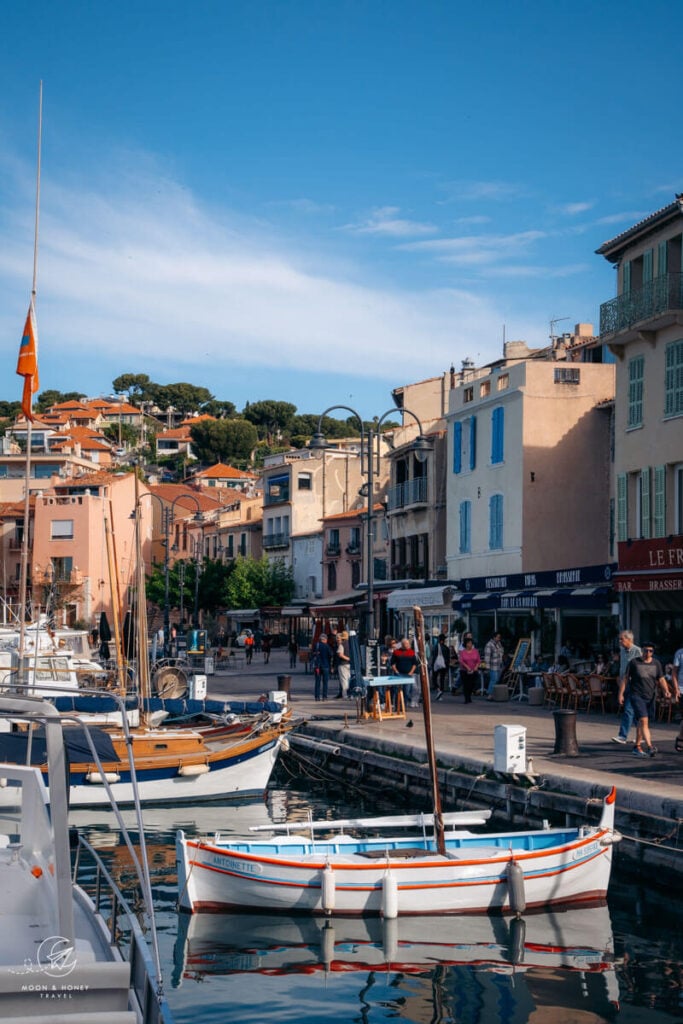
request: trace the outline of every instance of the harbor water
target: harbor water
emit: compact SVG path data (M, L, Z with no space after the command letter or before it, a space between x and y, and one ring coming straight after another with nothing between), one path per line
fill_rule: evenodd
M349 793L279 781L269 791L265 801L240 804L211 804L196 808L145 808L144 815L166 992L177 1024L323 1024L363 1024L394 1020L415 1024L514 1024L553 1021L579 1023L613 1021L654 1023L683 1017L683 948L675 905L658 888L613 875L608 905L544 914L530 914L518 921L500 917L474 916L352 920L241 914L190 914L178 913L174 839L177 827L191 834L248 834L249 826L286 820L374 813L378 808L349 801ZM125 892L131 881L130 858L107 811L72 812L73 820L106 859Z

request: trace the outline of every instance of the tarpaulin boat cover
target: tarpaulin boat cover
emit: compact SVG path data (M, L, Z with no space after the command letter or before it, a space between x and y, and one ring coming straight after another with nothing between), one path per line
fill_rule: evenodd
M12 733L0 733L0 761L16 764L27 764L29 732L24 731ZM63 735L68 761L72 763L94 763L93 755L82 728L64 728ZM108 734L98 729L89 728L89 733L97 753L102 762L118 762L119 758ZM41 766L47 763L46 741L44 729L34 729L31 744L31 765Z
M266 701L228 701L152 698L143 702L145 711L166 711L171 717L186 717L184 716L243 714L257 715L264 712L277 713L282 711L282 706L276 702ZM109 696L62 696L54 698L53 702L59 711L63 713L73 712L82 714L109 713L120 710L118 702ZM138 708L138 700L134 697L125 699L126 710Z

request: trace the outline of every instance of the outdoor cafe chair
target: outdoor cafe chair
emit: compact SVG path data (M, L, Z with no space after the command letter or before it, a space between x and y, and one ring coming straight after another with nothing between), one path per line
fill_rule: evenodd
M609 694L609 687L607 681L602 677L593 672L588 678L586 682L587 705L586 710L588 715L593 704L599 703L603 714L605 713L605 702Z
M552 673L544 672L542 674L542 681L544 692L544 704L550 705L554 705L558 702L559 698L554 675Z

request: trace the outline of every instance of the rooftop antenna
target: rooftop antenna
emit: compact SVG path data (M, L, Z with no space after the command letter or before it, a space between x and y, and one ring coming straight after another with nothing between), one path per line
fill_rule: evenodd
M551 347L554 352L556 346L556 342L557 338L554 332L554 326L559 322L571 319L569 316L555 318L550 320L550 335Z

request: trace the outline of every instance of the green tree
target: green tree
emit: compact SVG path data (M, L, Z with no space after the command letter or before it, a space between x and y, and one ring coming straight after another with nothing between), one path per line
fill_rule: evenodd
M225 419L234 417L236 413L236 408L234 403L228 401L212 399L201 406L201 412L219 419Z
M165 410L172 408L181 413L188 413L197 411L205 404L213 400L213 396L208 389L183 382L164 385L156 385L152 386L153 400L160 409Z
M73 401L81 401L84 397L82 392L75 391L64 393L57 390L46 390L38 395L35 405L36 412L44 412L51 407L56 404Z
M141 402L152 400L150 389L154 387L148 375L144 374L137 374L127 373L119 376L113 380L112 387L115 393L119 394L126 393L131 403L140 406Z
M139 429L129 424L108 423L102 428L102 432L107 439L118 445L119 439L130 447L134 447L137 443L139 439Z
M247 461L258 440L256 428L244 419L214 420L201 421L191 426L190 433L194 450L199 460L205 463L226 462L242 462Z
M293 570L281 560L270 563L266 555L259 560L248 558L237 558L225 589L225 595L227 606L232 609L259 608L265 606L281 606L290 602L294 592Z
M251 404L247 403L243 411L243 417L257 427L260 439L264 439L272 445L274 439L279 440L278 435L289 435L291 423L297 411L296 406L288 402L272 400L263 400Z
M14 422L21 411L21 403L18 401L0 401L0 418Z

